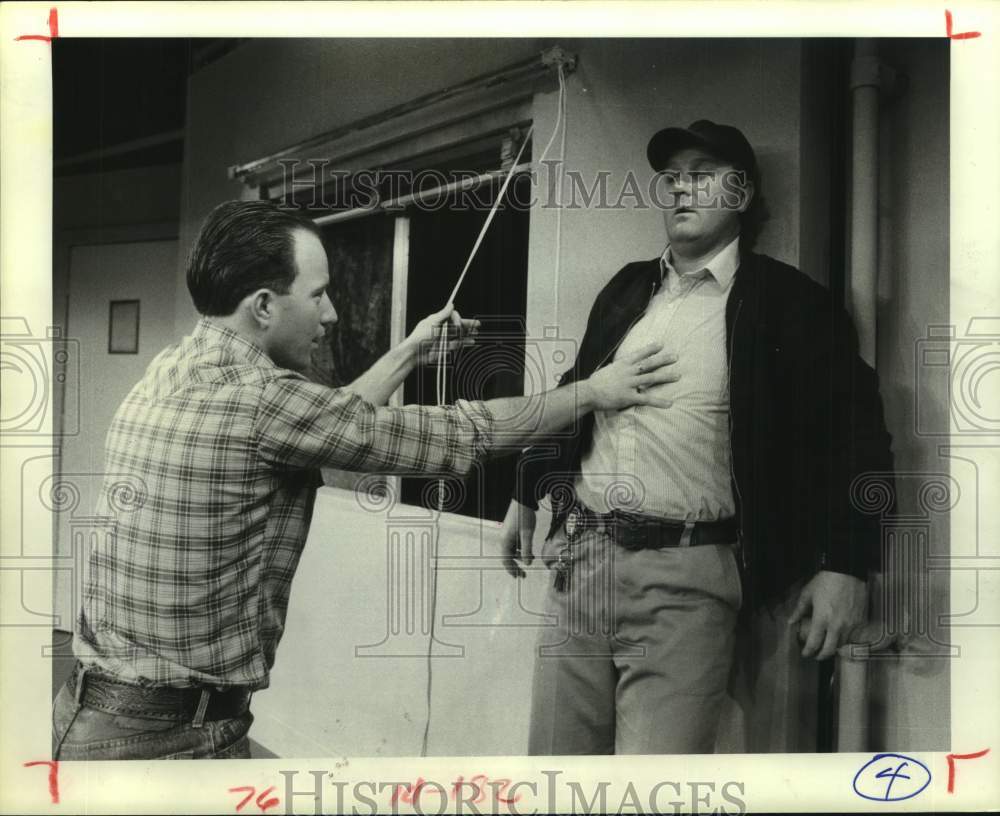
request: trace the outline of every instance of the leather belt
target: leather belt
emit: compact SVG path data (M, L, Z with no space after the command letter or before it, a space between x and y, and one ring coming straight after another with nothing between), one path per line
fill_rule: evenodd
M708 545L732 545L738 540L738 527L735 519L712 522L686 522L666 520L617 510L604 514L595 512L578 501L566 518L566 536L572 540L581 529L596 529L610 533L615 544L627 550L659 549L663 548Z
M163 686L142 686L110 676L92 668L84 668L78 661L67 681L67 687L79 705L85 705L108 713L159 720L193 723L198 728L202 722L239 717L249 709L251 691L245 687L236 687L219 691L213 687L178 688Z

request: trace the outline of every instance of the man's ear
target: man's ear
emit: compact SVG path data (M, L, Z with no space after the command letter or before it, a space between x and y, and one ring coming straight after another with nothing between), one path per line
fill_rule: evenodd
M266 328L274 317L275 301L274 293L268 289L260 289L247 296L243 303L249 315L259 327Z
M740 192L740 203L738 210L741 214L746 212L753 200L755 193L755 187L753 182L748 177L745 182L741 187Z

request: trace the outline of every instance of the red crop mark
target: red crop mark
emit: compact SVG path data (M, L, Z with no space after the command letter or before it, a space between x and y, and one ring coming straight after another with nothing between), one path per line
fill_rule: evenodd
M48 781L48 788L52 804L58 804L60 800L59 796L58 777L58 773L59 761L32 761L23 763L24 767L30 767L43 765L49 766Z
M48 20L49 35L23 35L16 37L16 41L32 40L50 42L59 36L58 29L58 16L57 7L50 8Z
M981 36L981 31L956 32L953 31L953 20L951 10L945 10L946 30L946 35L949 39L958 40L977 38Z
M954 793L955 771L956 771L955 760L963 760L976 759L986 755L990 749L988 748L974 753L964 754L954 754L950 753L945 756L948 764L948 780L947 793Z

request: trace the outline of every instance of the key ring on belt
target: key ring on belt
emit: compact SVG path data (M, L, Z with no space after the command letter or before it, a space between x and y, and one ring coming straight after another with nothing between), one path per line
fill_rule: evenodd
M554 566L555 573L554 588L560 592L568 590L574 559L574 548L577 544L576 538L584 519L584 514L577 504L570 509L564 524L565 541L559 548L558 558Z

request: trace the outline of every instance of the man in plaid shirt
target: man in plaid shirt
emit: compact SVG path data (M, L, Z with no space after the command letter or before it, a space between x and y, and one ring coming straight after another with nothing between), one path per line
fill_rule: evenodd
M589 380L537 396L457 403L446 407L384 407L412 368L435 357L434 338L447 331L453 348L469 340L476 327L448 307L420 322L413 334L349 386L335 390L309 381L300 373L310 366L312 352L337 318L326 292L329 278L326 253L314 224L267 202L227 202L207 218L192 253L187 274L189 290L202 317L191 336L160 353L118 409L106 439L105 482L97 513L113 520L113 534L91 547L74 641L78 663L56 700L53 716L54 759L247 758L250 694L266 687L284 625L291 584L307 535L321 466L381 473L462 476L487 455L519 448L538 435L555 432L591 409L612 410L639 404L664 405L642 389L672 380L670 355L653 346L596 372Z

